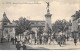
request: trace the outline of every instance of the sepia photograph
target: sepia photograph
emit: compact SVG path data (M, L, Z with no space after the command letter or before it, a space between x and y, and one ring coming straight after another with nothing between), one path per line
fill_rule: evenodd
M0 50L80 50L80 0L0 0Z

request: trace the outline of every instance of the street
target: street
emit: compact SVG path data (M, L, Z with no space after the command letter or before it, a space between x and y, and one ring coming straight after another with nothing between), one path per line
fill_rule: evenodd
M73 41L68 41L67 40L66 45L62 45L60 48L59 44L58 46L56 42L52 43L54 44L48 45L49 44L45 45L26 45L28 50L75 50L73 49L77 50L75 49L79 50L80 48L80 42L78 42L76 46L75 46ZM0 43L0 50L16 50L16 46L14 45L10 42L9 43L7 42L3 43ZM22 48L21 49L22 51Z
M0 50L16 50L15 45L11 44L13 43L3 42L5 43L0 43Z
M0 43L0 50L17 50L16 47L16 45L14 45L10 42L3 42L5 43ZM27 48L28 50L33 49L32 47L27 46ZM22 51L22 48L21 49Z
M80 43L79 41L75 47L75 45L73 41L68 41L67 40L66 45L62 45L61 47L58 45L57 44L55 41L54 44L50 45L27 45L34 48L35 49L39 49L42 50L40 49L46 50L44 49L52 50L50 49L55 50L71 50L78 49L76 50L80 49Z

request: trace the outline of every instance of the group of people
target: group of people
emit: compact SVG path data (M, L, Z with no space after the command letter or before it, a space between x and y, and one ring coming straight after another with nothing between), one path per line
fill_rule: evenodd
M26 37L26 40L27 44L32 44L39 45L48 44L50 42L50 38L46 37L37 37L36 39L36 37L32 39L31 38L27 39Z
M66 45L66 41L69 41L69 38L71 37L67 36L67 37L64 35L58 35L60 36L56 36L48 37L48 36L37 38L35 36L34 40L29 39L25 39L28 40L26 42L30 44L32 44L32 43L33 41L35 45L42 45L54 43L55 40L59 46L64 45ZM75 46L77 42L77 39L73 38L74 42ZM31 40L32 42L28 41Z
M70 40L69 39L68 35L67 37L64 35L58 35L60 36L56 36L48 37L48 36L37 38L35 36L34 40L32 40L29 38L25 37L25 41L21 43L23 44L21 45L20 41L17 41L17 38L13 39L15 38L11 38L11 42L16 45L17 50L20 50L20 48L23 48L23 50L26 50L26 45L24 44L32 44L33 41L35 45L42 45L51 44L52 41L54 44L54 41L58 43L57 44L61 47L61 45L66 45L66 41ZM77 42L77 39L73 38L74 39L74 43L76 46ZM32 41L32 42L31 43L31 41Z
M17 41L16 46L17 50L21 50L19 49L23 48L23 50L27 50L27 48L25 44L25 42L22 42L23 45L21 45L20 41Z
M66 43L66 36L65 35L61 35L55 38L55 39L57 43L61 46L62 44L65 45Z
M30 40L34 42L35 45L41 45L54 43L54 40L60 44L61 46L61 43L65 44L66 40L66 36L64 35L62 36L57 37L51 36L53 37L46 36L38 38L40 37L38 37L36 38L35 36L34 40L29 39L31 38L27 39L26 37L26 40L27 44L32 44L32 42L30 42Z
M70 37L67 36L67 37L64 35L60 35L59 37L55 38L57 43L61 46L62 44L65 45L66 43L67 40L68 42ZM78 38L76 37L77 38L71 38L73 39L73 43L75 44L75 47L78 41Z
M11 38L11 41L14 46L15 44L16 49L19 50L22 48L24 49L22 50L26 50L27 49L26 44L27 43L23 42L21 44L21 41L17 41L17 38L13 39L15 38Z

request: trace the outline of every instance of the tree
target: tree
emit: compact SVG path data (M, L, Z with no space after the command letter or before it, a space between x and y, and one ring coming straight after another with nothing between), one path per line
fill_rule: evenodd
M67 21L63 19L64 20L58 20L53 24L52 28L54 33L62 32L62 35L64 31L65 32L68 28L67 24L69 23Z
M16 24L17 25L16 30L16 35L23 34L21 33L25 32L25 30L30 30L31 29L30 22L30 21L25 18L21 17L20 16L19 20L14 21Z

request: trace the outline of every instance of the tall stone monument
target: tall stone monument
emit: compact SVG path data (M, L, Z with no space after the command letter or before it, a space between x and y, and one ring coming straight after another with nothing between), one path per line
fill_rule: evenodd
M49 2L45 2L47 3L47 6L46 10L47 8L47 13L45 15L45 26L44 30L47 35L47 32L51 29L52 30L51 18L52 14L50 12L49 7L49 5L50 7Z

